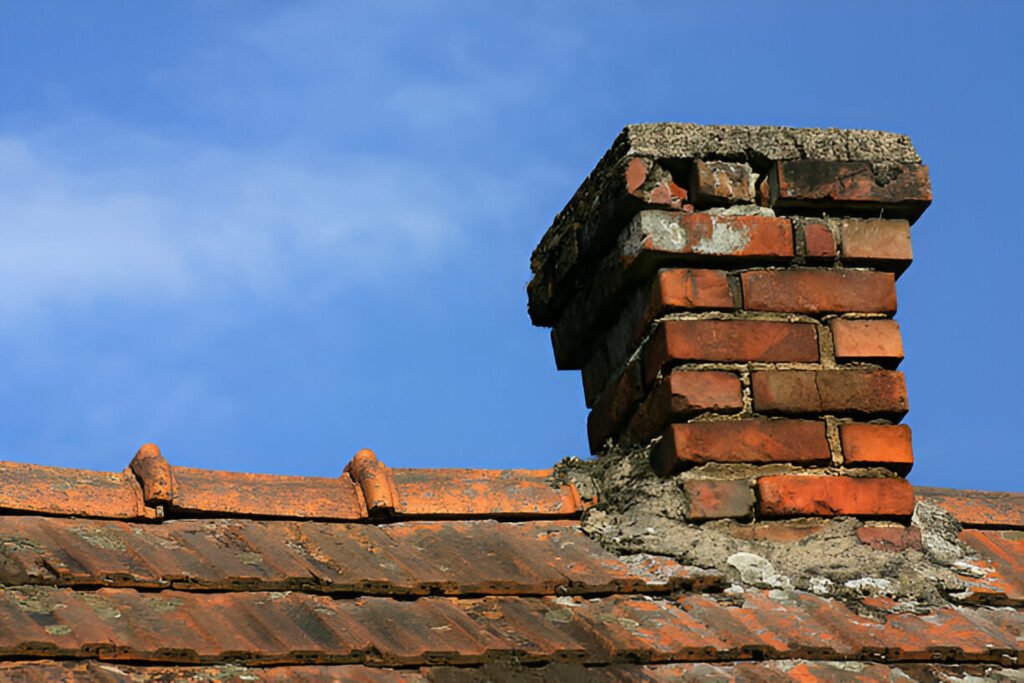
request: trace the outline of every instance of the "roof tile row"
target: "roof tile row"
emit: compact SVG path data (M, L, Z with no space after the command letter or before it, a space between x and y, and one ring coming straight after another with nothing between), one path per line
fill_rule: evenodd
M41 660L34 662L0 662L0 678L32 683L71 680L86 680L101 683L135 683L140 680L153 681L205 680L212 681L235 680L277 682L345 681L349 683L474 683L485 680L499 683L533 681L570 681L644 683L671 681L740 681L770 683L806 683L810 681L841 681L852 683L935 681L996 680L1019 680L1014 671L1000 667L933 664L891 665L876 663L781 660L768 662L724 664L696 663L664 664L620 664L591 666L575 663L555 663L537 667L525 667L512 662L496 662L478 667L435 666L400 669L351 665L305 665L262 668L235 664L171 667L129 665L94 660L66 661Z
M292 590L339 595L529 595L631 593L658 593L684 588L706 589L723 583L722 574L683 567L669 558L643 555L621 558L603 549L571 521L498 522L491 520L408 522L380 525L302 521L218 519L174 520L140 529L139 525L120 521L14 516L6 518L0 533L0 585L50 585L88 588L101 586L212 591Z
M338 479L213 471L168 465L157 447L149 443L141 448L128 469L116 474L5 462L0 464L0 509L43 514L119 519L160 519L165 517L226 516L354 521L387 515L400 518L443 517L566 518L577 516L585 507L575 486L552 484L550 470L469 470L391 469L379 462L370 450L360 451Z
M963 526L971 528L1013 528L1024 529L1024 493L991 492L925 487L915 487L915 494L918 500L923 500L943 508L957 519Z
M858 615L836 601L802 593L778 591L744 593L743 605L692 593L675 600L611 595L603 598L494 596L476 599L426 597L408 601L379 597L336 600L326 596L284 592L205 593L104 588L89 592L25 585L0 591L0 657L85 658L142 663L199 663L244 660L255 665L311 664L368 664L381 666L474 665L512 656L521 662L573 661L582 663L716 661L796 658L890 662L937 662L1019 664L1024 646L1024 614L1008 608L935 608L926 616L894 613L878 619Z

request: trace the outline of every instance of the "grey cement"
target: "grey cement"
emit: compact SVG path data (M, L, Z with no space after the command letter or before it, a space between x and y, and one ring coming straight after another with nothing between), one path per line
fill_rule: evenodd
M908 549L901 552L880 551L859 541L855 533L861 521L842 517L829 520L821 530L801 540L785 542L738 539L729 531L747 524L731 519L691 525L685 518L687 503L681 481L698 473L692 471L661 480L649 469L647 448L624 452L613 451L594 461L566 460L556 466L555 477L575 484L585 498L597 497L598 505L586 512L582 521L583 530L610 551L622 555L641 553L670 556L686 565L724 572L734 585L727 592L738 593L750 589L802 590L846 601L857 610L871 612L861 600L869 596L887 596L899 600L902 609L913 610L970 599L965 577L984 576L984 569L975 564L972 552L958 540L959 524L948 513L927 503L919 503L912 523L921 530L923 550ZM700 476L734 478L750 467L716 465L700 469Z
M613 149L624 143L623 153L665 158L710 158L760 163L777 160L804 159L839 161L854 161L920 163L920 159L908 136L882 131L833 129L808 129L768 126L739 126L701 125L686 123L629 124L623 130Z

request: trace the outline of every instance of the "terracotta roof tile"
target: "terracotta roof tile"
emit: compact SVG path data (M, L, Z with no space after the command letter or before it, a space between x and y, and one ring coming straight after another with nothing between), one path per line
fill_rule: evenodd
M329 520L357 520L366 516L354 483L347 474L336 479L326 478L222 472L180 467L172 467L176 485L172 508L175 514L215 514L239 516L310 518Z
M144 528L124 522L22 516L6 518L0 530L0 545L6 559L0 563L0 585L108 586L194 590L300 590L319 593L395 595L473 595L506 594L532 595L663 592L696 585L705 588L722 582L722 575L686 569L669 559L650 556L620 560L584 535L577 524L556 521L507 523L483 520L399 523L377 526L296 521L222 519L218 520L176 520Z
M945 509L966 527L1024 528L1024 493L987 492L923 487L915 487L915 494L919 500L924 500Z
M543 516L547 517L572 516L583 509L579 495L573 486L554 487L550 482L551 470L393 469L392 473L399 500L396 510L399 514L410 516Z
M252 680L271 682L297 681L301 682L342 681L353 683L419 683L427 681L442 681L448 683L475 683L481 680L510 681L569 681L647 683L670 681L756 681L760 683L784 683L822 681L912 683L916 681L960 681L987 676L993 680L1013 680L1014 670L984 665L914 664L889 665L878 663L791 660L721 664L704 663L586 665L566 662L526 667L513 661L499 662L478 667L429 666L406 669L375 667L355 664L339 665L309 665L262 667L236 663L202 666L142 666L118 662L41 660L33 662L0 662L0 678L36 683L73 679L125 683L147 680Z
M551 470L389 469L369 450L361 450L338 478L308 477L215 471L169 465L155 445L145 444L123 473L109 473L0 462L0 510L71 516L123 519L210 517L284 518L348 521L394 517L415 518L570 518L578 516L585 506L573 485L551 483Z
M155 516L145 509L140 488L131 472L109 473L8 462L0 462L0 509L61 515L79 515L103 518L139 518Z
M981 556L983 562L971 563L984 573L979 577L964 577L970 586L968 599L972 601L996 604L1020 606L1024 607L1024 531L966 529L960 535L960 539Z
M889 661L929 662L936 661L1012 664L1021 656L1023 618L1019 612L989 617L1000 608L936 608L925 618L910 614L894 614L879 620L851 619L842 634L815 617L814 607L821 608L825 599L807 595L751 592L742 606L704 600L700 611L692 598L679 602L623 596L587 599L575 598L496 596L474 599L424 597L410 602L375 596L343 600L292 592L201 593L174 591L151 593L105 588L88 593L53 587L11 587L0 592L0 653L6 656L87 657L155 663L201 663L243 658L255 664L360 663L384 666L414 666L440 664L481 664L499 655L516 656L521 662L563 660L596 664L620 661L728 661L761 655L778 660L803 656L837 659L868 657ZM750 649L751 634L761 635L761 648ZM727 628L729 618L749 628Z
M575 487L553 483L550 471L391 470L368 451L360 452L336 479L218 472L171 466L155 446L146 445L123 473L110 474L0 463L0 506L18 514L0 514L0 658L40 659L0 665L0 677L53 681L73 676L117 681L141 677L241 676L239 667L267 680L475 680L528 673L548 679L663 681L730 677L759 680L909 680L924 676L984 674L984 667L1019 666L1024 640L1023 531L1017 528L1018 496L968 493L966 506L954 492L925 490L922 497L954 510L967 526L960 539L977 554L960 569L968 589L950 596L967 604L907 612L889 598L865 598L860 613L841 601L794 591L724 591L726 576L655 555L613 555L584 533L577 520L585 506ZM798 544L826 529L828 522L795 520L747 525L731 530L736 539ZM903 528L893 528L890 551L920 550L920 542L901 545ZM877 536L890 527L864 527Z

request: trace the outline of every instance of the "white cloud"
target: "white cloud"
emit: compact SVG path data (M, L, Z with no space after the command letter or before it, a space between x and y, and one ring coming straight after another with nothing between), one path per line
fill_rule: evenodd
M121 164L102 159L90 167L61 156L50 144L9 137L0 139L0 176L9 179L0 189L0 313L29 312L50 305L87 303L103 298L123 301L192 299L244 291L273 296L312 277L325 288L343 286L399 266L419 265L433 259L458 232L461 219L459 194L421 168L396 160L359 158L329 170L272 153L236 152L223 148L167 145L174 153L141 153L143 160ZM103 155L94 144L92 154Z

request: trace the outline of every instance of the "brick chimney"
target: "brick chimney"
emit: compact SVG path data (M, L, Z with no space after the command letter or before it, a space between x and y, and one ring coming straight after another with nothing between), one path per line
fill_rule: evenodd
M690 519L851 515L863 518L907 518L913 513L914 497L905 476L912 465L910 429L900 423L908 408L904 377L897 369L903 354L896 312L895 281L911 262L910 226L931 202L928 174L907 136L875 131L648 124L627 126L547 231L533 255L528 309L535 325L550 327L557 367L582 370L591 452L604 457L639 448L648 448L652 470L663 478L679 474L690 501Z

